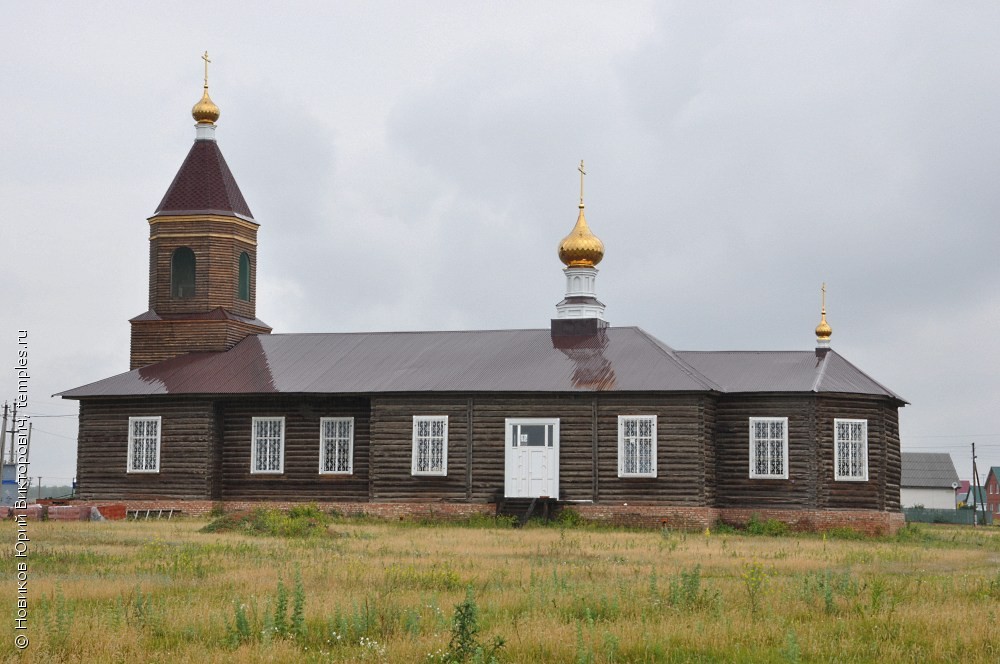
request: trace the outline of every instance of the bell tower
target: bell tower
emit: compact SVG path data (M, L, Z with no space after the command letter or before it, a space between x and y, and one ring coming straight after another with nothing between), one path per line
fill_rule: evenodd
M206 51L203 95L192 110L196 131L195 142L154 213L149 219L149 310L131 320L131 369L195 351L226 351L248 335L269 333L271 328L256 318L257 224L215 140L216 123L221 113L208 94L208 55Z
M580 199L578 217L574 228L561 242L558 249L559 258L565 265L564 273L566 277L566 297L557 305L557 319L590 319L604 323L604 315L605 305L596 298L596 279L598 271L596 267L604 257L604 244L590 229L584 215L583 179L586 174L582 159L578 170L580 174Z

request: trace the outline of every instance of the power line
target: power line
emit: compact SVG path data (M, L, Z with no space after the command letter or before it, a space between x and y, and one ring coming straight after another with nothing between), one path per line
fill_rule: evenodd
M35 428L34 431L44 433L53 436L70 440L77 440L77 438L72 436L67 436L48 431L42 430L38 428Z
M994 433L992 434L949 434L927 435L908 435L907 438L977 438L996 437L1000 437L1000 433Z

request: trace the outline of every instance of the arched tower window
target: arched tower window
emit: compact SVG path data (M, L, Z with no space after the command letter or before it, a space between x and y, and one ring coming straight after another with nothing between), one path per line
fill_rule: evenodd
M248 253L244 252L240 254L239 263L238 286L238 298L243 301L250 301L250 259Z
M173 252L171 260L171 296L177 298L189 298L195 295L195 254L189 247L179 247Z

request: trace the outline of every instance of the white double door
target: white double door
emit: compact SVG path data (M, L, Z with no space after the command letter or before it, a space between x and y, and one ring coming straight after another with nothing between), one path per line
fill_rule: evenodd
M505 496L509 498L525 498L546 497L558 499L559 495L558 470L559 450L559 418L506 418L505 423Z

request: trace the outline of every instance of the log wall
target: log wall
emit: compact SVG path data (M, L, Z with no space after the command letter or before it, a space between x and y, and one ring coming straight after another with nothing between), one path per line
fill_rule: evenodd
M77 477L80 497L86 499L111 499L146 500L166 498L195 499L210 499L214 448L216 440L214 408L211 401L195 399L133 399L98 399L81 401L80 407L77 455ZM161 416L160 473L127 473L129 420L133 416Z
M708 395L542 395L505 395L446 395L438 397L380 397L373 399L372 442L372 497L377 500L467 500L485 502L502 500L505 480L505 419L510 418L558 418L560 422L559 461L559 499L569 501L651 501L682 505L704 505L708 494L700 478L714 476L714 467L709 468L702 453L708 439L715 407ZM657 478L618 478L618 419L618 415L658 415ZM411 475L412 419L414 415L449 415L448 477Z
M853 395L728 395L719 400L716 442L717 507L899 510L900 460L897 405L887 400ZM751 479L749 475L749 417L789 417L788 480ZM836 418L863 419L868 421L868 481L839 481L835 479L834 422Z
M467 400L460 396L423 397L407 396L400 397L381 396L372 398L371 497L377 501L409 500L460 501L467 499L468 465L467 449L469 438ZM447 476L427 475L413 476L412 471L412 454L413 416L448 416L447 453Z
M81 498L147 500L162 499L402 502L412 501L494 503L504 498L505 418L560 418L560 499L615 504L754 509L869 510L898 511L901 464L897 404L871 397L828 395L592 394L446 394L429 396L398 395L367 398L288 395L222 399L174 398L86 399L81 401L78 455L78 476ZM749 479L749 417L789 417L789 480ZM618 478L618 415L657 415L657 478ZM414 415L448 415L448 475L415 477L411 472L412 423ZM869 479L865 482L834 481L833 418L867 419ZM353 475L319 475L320 417L355 417ZM251 473L251 423L254 416L285 417L284 472L279 475ZM126 473L129 416L162 416L160 473Z
M592 500L594 495L594 404L597 398L592 395L479 395L472 399L473 425L472 475L471 498L476 501L494 501L502 499L505 485L506 439L505 419L510 418L558 418L560 431L559 450L559 491L561 500Z
M717 503L719 507L742 507L807 508L816 506L816 470L818 466L815 445L815 396L728 395L719 399L717 410L716 432L716 457ZM749 417L788 417L788 479L749 479Z
M217 407L222 434L221 457L219 461L221 485L217 498L228 501L241 500L364 501L369 500L369 474L370 406L367 398L282 396L220 400ZM354 417L354 440L353 473L349 475L320 474L320 420L324 417ZM251 473L252 417L284 417L284 472L280 474Z
M599 488L597 501L652 502L681 506L706 506L706 488L703 480L706 476L706 459L705 450L708 446L705 405L711 399L706 395L671 395L639 396L616 395L602 397L599 402L598 439L599 452L598 461ZM618 477L618 415L657 415L657 474L656 478Z

